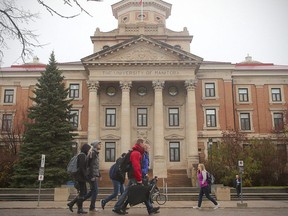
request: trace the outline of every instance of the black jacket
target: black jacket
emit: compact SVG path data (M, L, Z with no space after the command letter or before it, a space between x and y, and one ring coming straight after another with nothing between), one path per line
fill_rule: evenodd
M84 144L81 149L81 153L78 155L77 164L78 170L75 175L75 180L79 182L83 182L87 181L87 161L86 157L88 153L89 149L90 151L91 146L87 144Z

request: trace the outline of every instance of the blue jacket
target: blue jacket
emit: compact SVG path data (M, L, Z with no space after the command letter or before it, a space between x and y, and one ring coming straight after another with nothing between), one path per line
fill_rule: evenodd
M142 177L143 177L148 174L149 168L149 154L146 152L145 151L142 158L141 165Z

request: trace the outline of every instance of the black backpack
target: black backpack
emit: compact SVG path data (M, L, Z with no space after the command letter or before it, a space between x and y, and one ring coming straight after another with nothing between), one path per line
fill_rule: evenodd
M207 183L210 185L214 184L215 181L215 177L212 175L214 174L212 174L207 171Z
M132 166L131 164L130 157L132 150L129 150L128 153L124 153L116 160L115 164L112 165L110 169L110 178L114 180L116 180L122 183L124 183L125 179L125 176L126 172L129 172Z
M130 156L133 150L129 150L127 153L123 153L121 157L121 160L119 162L119 167L120 171L125 173L130 171L132 166L132 164L130 160Z

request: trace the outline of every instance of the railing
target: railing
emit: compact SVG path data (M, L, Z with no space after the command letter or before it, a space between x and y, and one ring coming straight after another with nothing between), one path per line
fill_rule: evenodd
M288 188L282 187L284 188L243 188L243 200L288 200ZM0 188L0 201L38 201L38 188L33 189L19 188ZM199 188L191 187L164 187L167 195L167 200L171 201L190 200L196 201L198 198ZM54 201L54 188L50 189L41 189L41 193L40 198L41 201ZM112 187L101 187L98 194L97 199L102 199L106 197L112 193L113 189ZM239 199L234 188L231 188L231 200L237 200ZM73 188L70 188L70 196L66 199L70 200L76 196L76 190L73 190ZM211 196L215 196L213 192Z

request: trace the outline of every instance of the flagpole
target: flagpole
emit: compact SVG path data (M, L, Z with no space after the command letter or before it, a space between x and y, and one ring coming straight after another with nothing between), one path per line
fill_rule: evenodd
M141 10L141 22L143 22L143 4L144 6L143 1L145 0L140 0Z

